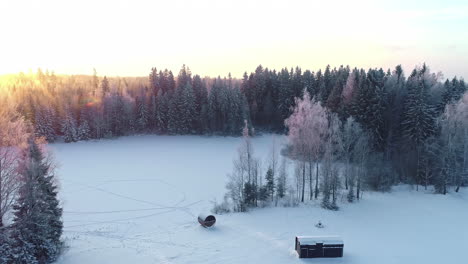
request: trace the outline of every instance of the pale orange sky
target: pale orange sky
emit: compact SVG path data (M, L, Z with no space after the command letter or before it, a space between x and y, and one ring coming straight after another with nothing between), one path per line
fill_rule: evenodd
M194 73L213 76L225 76L230 72L236 77L241 77L244 71L253 71L258 64L277 69L299 65L305 69L317 70L327 65L338 66L342 64L366 68L373 67L393 68L396 64L403 64L407 75L415 65L426 62L434 72L442 71L446 77L461 76L468 77L468 1L437 1L433 0L417 1L394 0L390 1L357 0L353 1L294 1L254 1L243 0L229 1L211 0L189 1L110 1L71 0L15 1L0 0L0 30L2 37L0 41L0 74L31 70L35 71L38 67L68 74L92 74L92 69L96 68L99 75L146 76L152 67L168 68L177 73L183 63L188 65Z

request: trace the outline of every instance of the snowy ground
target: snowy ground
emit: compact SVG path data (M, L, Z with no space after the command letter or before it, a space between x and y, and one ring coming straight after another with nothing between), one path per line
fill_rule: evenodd
M261 209L248 213L217 216L217 225L211 229L204 229L196 222L196 215L200 212L208 212L212 206L210 200L223 197L226 174L231 171L233 159L241 139L217 137L134 136L111 140L50 145L60 166L59 171L61 182L65 227L64 235L69 249L57 263L64 264L177 263L342 263L357 264L422 263L426 264L461 263L466 259L465 252L468 247L468 190L464 189L461 193L444 196L412 191L407 187L396 188L392 193L365 193L364 200L356 204L342 206L339 212L326 211L313 204L295 208L275 208ZM342 259L299 260L293 250L295 235L326 235L342 235L345 242L345 253ZM266 157L273 136L262 136L253 140L257 156ZM318 230L313 225L320 219L327 227Z

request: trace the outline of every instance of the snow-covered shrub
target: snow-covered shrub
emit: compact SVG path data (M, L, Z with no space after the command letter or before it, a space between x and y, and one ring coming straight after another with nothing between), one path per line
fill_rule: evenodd
M230 210L231 205L229 203L226 198L221 203L217 203L217 201L216 200L211 203L213 203L213 207L211 211L212 213L217 214L223 214L228 213L232 210Z

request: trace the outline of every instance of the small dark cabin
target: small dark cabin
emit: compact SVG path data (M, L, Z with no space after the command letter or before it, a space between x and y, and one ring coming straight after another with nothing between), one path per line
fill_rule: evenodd
M319 258L323 257L328 258L339 257L343 257L343 252L344 244L343 240L339 237L335 236L328 237L310 236L297 236L295 240L295 248L300 258Z
M216 218L212 215L208 215L200 214L198 217L198 221L204 228L213 226L216 222Z

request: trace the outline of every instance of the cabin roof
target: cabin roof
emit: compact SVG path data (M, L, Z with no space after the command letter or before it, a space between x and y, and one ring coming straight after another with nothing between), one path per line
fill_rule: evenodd
M305 245L306 244L314 244L318 243L331 244L344 244L343 240L338 236L297 236L297 238L301 244Z

